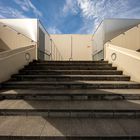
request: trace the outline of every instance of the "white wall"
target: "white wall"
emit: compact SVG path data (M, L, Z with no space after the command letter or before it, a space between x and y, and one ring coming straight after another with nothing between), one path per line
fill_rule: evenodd
M134 27L131 29L127 31L113 39L111 41L112 44L123 47L123 48L127 48L132 50L136 50L140 49L140 23L138 26Z
M27 46L34 45L37 43L33 42L32 41L32 40L28 38L21 34L17 34L19 33L17 32L16 31L12 29L7 26L3 27L5 26L1 23L0 24L0 39L6 44L5 47L6 47L5 50L7 50L7 47L12 50L18 48L24 47ZM1 49L1 45L0 47Z
M63 57L64 60L69 60L71 57L71 36L72 38L72 52L73 60L92 60L92 35L88 35L70 34L54 35L52 33L51 37L55 43L56 45L56 46L60 52Z
M0 54L0 83L5 81L9 79L10 79L11 75L16 74L19 70L20 69L22 68L30 62L34 60L35 59L37 59L36 54L37 53L36 50L36 46L27 46L29 47L19 48L18 49L11 51L7 51ZM26 55L27 53L30 54L30 59L28 60L26 59Z
M116 67L120 70L123 70L124 74L127 75L131 76L131 80L133 81L140 82L140 53L132 50L116 46L110 43L106 43L105 46L105 60L108 60L111 64L112 62L113 66L118 66ZM114 61L112 58L112 54L116 55L116 59Z
M0 23L1 22L11 27L21 33L25 35L30 38L36 42L37 42L37 24L38 20L36 19L0 19Z

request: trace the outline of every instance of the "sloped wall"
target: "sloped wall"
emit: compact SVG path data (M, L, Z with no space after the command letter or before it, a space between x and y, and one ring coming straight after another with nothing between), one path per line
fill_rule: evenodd
M111 40L111 43L117 46L118 46L129 49L134 50L136 50L140 49L140 23L139 25L127 31L122 34Z

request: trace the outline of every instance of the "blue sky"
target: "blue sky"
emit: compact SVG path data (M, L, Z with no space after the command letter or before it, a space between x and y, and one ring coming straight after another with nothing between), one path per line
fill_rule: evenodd
M51 33L57 33L72 34L70 33L79 34L85 34L94 33L95 30L101 21L105 18L133 18L137 19L140 18L140 0L0 0L0 18L39 18L50 34Z

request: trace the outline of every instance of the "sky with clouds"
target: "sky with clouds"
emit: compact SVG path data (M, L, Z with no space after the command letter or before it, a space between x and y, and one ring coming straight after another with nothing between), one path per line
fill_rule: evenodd
M44 26L45 26L49 33L68 34L85 34L94 33L95 30L101 21L106 18L132 18L139 19L140 17L140 0L0 0L0 18L36 18L40 19Z

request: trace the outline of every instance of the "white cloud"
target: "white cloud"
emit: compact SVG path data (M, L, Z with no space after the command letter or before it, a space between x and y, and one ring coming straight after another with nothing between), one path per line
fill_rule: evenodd
M62 32L54 26L55 27L50 27L47 29L50 35L51 34L61 34Z
M33 12L36 16L40 16L41 18L42 14L33 4L30 0L14 0L16 4L18 4L21 8L23 11L27 12L31 10L32 12L33 10Z
M0 18L25 18L27 17L23 14L24 13L18 10L7 6L8 7L0 6Z
M62 11L64 11L68 13L72 11L79 11L74 13L74 14L78 14L80 13L84 23L83 27L78 31L77 32L93 33L102 20L106 18L140 18L140 13L139 15L140 9L139 7L138 7L134 9L131 6L130 1L126 0L75 0L74 4L73 1L74 0L66 0L66 4L65 4L63 9L66 9Z
M78 13L77 1L75 0L66 0L66 2L62 10L64 15L67 15L69 12L75 15Z

